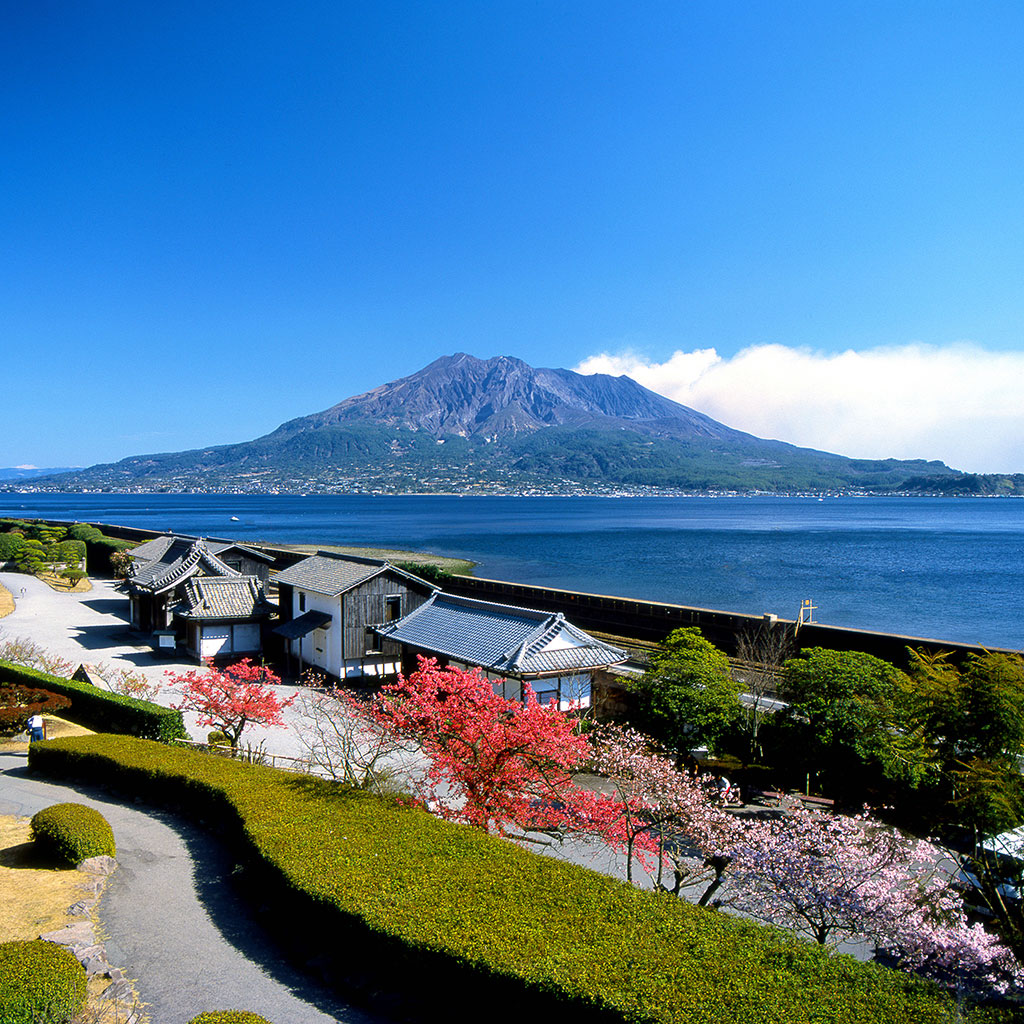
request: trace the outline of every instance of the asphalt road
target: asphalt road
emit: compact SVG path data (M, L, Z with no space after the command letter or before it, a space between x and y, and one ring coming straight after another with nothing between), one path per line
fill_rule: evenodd
M199 1013L210 1010L243 1009L257 1012L276 1024L383 1024L384 1019L348 1006L290 966L276 950L270 937L253 921L230 883L233 865L222 846L197 827L160 812L119 804L93 789L55 785L28 774L25 754L0 754L0 815L28 816L53 803L72 801L87 804L102 813L114 830L119 865L100 903L99 920L106 935L107 960L131 976L154 1024L185 1024Z

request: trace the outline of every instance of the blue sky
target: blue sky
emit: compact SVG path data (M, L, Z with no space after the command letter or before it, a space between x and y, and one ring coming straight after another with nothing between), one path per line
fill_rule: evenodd
M6 379L0 465L70 465L248 439L458 351L514 355L536 365L622 372L742 429L854 455L942 458L964 470L1024 471L1017 397L1024 392L1024 6L1017 3L578 2L140 3L43 1L8 9L0 45L2 159L0 163L0 324Z

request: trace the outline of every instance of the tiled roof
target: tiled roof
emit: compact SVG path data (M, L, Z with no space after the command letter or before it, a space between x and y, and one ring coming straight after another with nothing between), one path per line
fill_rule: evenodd
M436 653L500 673L527 675L574 672L620 663L627 657L624 652L592 637L557 614L482 601L476 599L436 593L425 603L402 619L377 628L380 635L418 649Z
M157 593L171 589L183 580L193 575L240 577L240 573L223 563L207 546L203 540L188 541L182 538L173 538L159 559L147 562L135 563L133 572L128 581L129 589Z
M132 557L139 561L165 560L164 556L170 547L176 544L190 545L201 538L184 535L167 534L156 537L130 550ZM253 558L268 562L274 562L273 556L244 544L230 541L217 541L205 539L204 541L209 551L218 556L232 549L240 551Z
M275 607L266 601L259 579L253 576L212 577L194 576L186 581L182 600L174 610L183 617L195 619L227 619L244 618L249 619L269 616Z
M275 579L278 584L284 584L327 596L335 597L384 572L389 571L426 590L437 590L433 586L385 561L349 556L318 554L309 557L277 574Z

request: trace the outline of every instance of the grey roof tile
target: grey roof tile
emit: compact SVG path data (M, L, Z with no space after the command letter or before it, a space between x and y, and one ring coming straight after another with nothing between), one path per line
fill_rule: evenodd
M385 561L358 557L320 554L309 557L277 574L274 578L278 584L284 584L328 596L335 597L384 572L394 573L425 590L432 591L438 589Z
M202 540L189 541L181 538L174 538L158 560L134 564L132 573L127 582L130 590L158 593L171 589L192 575L240 577L240 573L226 565L212 552Z
M213 619L258 618L268 616L275 610L275 606L266 601L259 579L253 576L211 577L196 576L185 581L183 599L174 610L186 618L201 619Z
M424 604L400 620L378 628L377 632L389 639L501 673L527 675L582 671L623 662L626 657L624 652L592 637L557 614L482 601L476 599L436 593Z

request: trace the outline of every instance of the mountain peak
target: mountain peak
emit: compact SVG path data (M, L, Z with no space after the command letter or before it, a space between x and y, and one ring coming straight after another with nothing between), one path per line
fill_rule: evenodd
M535 431L554 426L610 428L620 425L661 436L738 437L738 433L695 411L649 391L630 378L598 374L587 376L563 369L534 368L518 358L504 355L483 359L461 352L438 358L419 371L343 401L325 411L286 424L280 429L292 432L362 420L427 432L435 436L494 437Z

